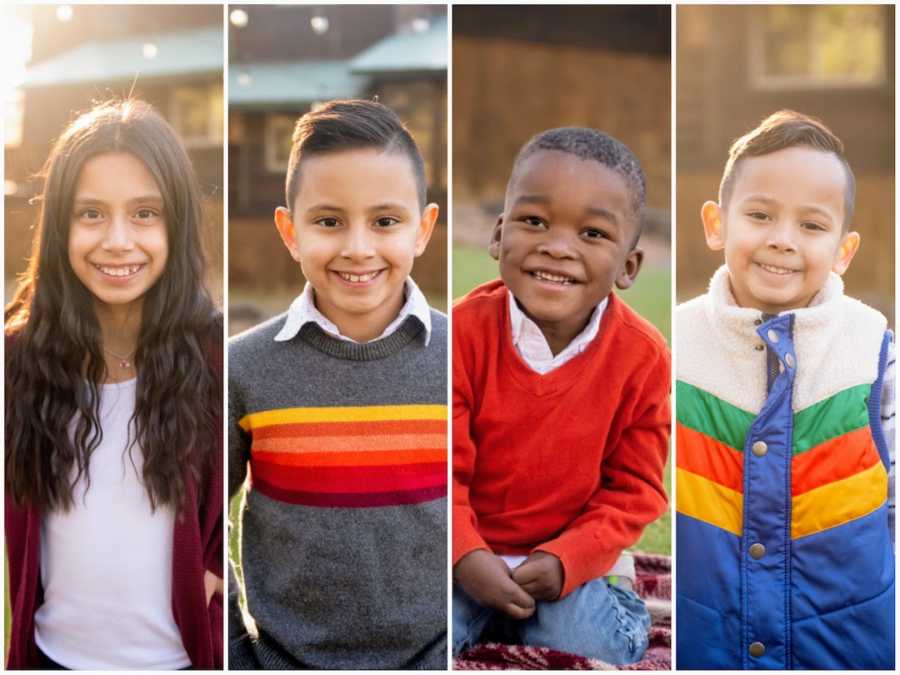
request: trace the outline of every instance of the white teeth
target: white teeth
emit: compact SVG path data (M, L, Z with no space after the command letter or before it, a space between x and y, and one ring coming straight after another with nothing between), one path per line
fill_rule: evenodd
M143 266L142 264L118 266L113 267L95 264L94 266L100 271L108 276L119 277L123 277L130 276L137 273Z
M352 283L358 283L367 282L375 278L379 274L380 270L363 274L354 274L342 272L337 272L343 279Z
M564 276L558 275L543 271L542 270L532 271L532 275L539 279L567 285L572 283L574 279Z
M795 270L787 268L780 267L759 263L757 263L761 268L771 273L782 275L786 275L791 274L795 272Z

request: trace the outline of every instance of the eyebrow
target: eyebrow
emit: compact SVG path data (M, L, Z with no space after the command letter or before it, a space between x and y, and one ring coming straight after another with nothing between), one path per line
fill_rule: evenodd
M383 202L367 208L367 212L385 211L392 210L400 210L407 212L408 208L400 202ZM304 210L307 214L315 212L325 211L341 213L345 212L344 208L336 205L325 203L315 204Z
M607 209L600 207L589 207L585 210L587 214L602 218L608 221L612 224L618 226L619 220L615 213Z
M804 212L815 213L819 214L824 217L830 220L835 219L835 214L832 213L818 206L814 205L809 205L807 206L801 206L799 210ZM838 215L837 220L841 219Z
M539 194L527 194L516 198L513 204L513 208L525 204L530 204L547 205L553 201L549 195ZM614 212L601 207L589 206L585 209L585 213L590 216L600 217L614 225L619 226L619 219Z
M779 201L766 195L750 195L742 200L742 202L757 202L770 205L781 205ZM834 215L827 210L814 204L802 205L797 209L800 211L818 213L831 219Z
M315 204L305 209L305 213L309 214L310 213L320 211L328 211L341 213L345 212L343 208L338 206L326 203L321 203L319 204Z
M160 205L164 204L163 196L156 194L147 194L130 199L125 203L128 205L151 203ZM105 205L109 203L102 199L88 195L83 197L76 197L72 202L77 205Z
M549 195L535 194L527 194L517 197L513 203L513 206L517 206L521 204L537 204L546 205L550 203L551 199Z
M752 194L744 198L740 201L745 202L755 201L767 204L780 204L777 200L773 198L763 194Z
M401 203L397 202L383 202L383 203L375 205L369 208L369 211L373 212L375 211L398 210L408 211L407 207Z

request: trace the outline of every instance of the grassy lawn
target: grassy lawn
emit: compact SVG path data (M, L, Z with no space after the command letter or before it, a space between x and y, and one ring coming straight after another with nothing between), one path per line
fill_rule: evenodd
M671 501L669 506L662 516L647 527L638 543L633 548L634 550L651 553L671 555ZM667 494L671 495L671 463L668 462L665 469L664 481Z

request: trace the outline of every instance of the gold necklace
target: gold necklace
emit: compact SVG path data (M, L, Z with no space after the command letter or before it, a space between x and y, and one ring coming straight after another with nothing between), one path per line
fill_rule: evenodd
M114 357L119 361L119 366L124 369L130 369L132 365L131 359L136 352L136 348L129 353L123 356L116 353L104 346L104 350L109 354Z

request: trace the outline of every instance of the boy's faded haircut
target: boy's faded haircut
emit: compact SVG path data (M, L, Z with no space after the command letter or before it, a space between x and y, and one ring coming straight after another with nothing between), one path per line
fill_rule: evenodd
M619 174L625 182L630 193L632 210L636 225L636 231L632 245L632 249L637 245L643 226L643 211L646 200L646 183L645 176L639 161L632 151L625 145L611 136L595 129L578 127L563 127L548 130L540 133L531 138L519 152L515 160L510 179L510 183L519 164L538 151L553 150L574 155L581 159L595 161Z
M396 114L387 106L373 101L361 100L335 100L327 103L323 106L300 117L294 129L285 185L285 190L288 209L292 209L299 189L300 171L303 159L313 156L348 150L372 148L405 154L410 161L417 187L420 207L424 207L426 200L426 183L424 162L417 145Z
M851 224L855 205L855 176L845 157L843 143L824 123L817 119L791 110L781 110L764 119L757 127L735 141L729 151L729 157L724 170L719 189L719 204L724 210L730 198L738 175L739 162L744 158L762 156L792 147L803 146L822 151L832 153L839 159L844 169L846 177L844 204L844 219L842 228L845 233Z

